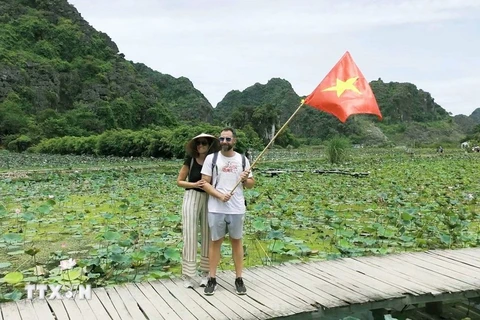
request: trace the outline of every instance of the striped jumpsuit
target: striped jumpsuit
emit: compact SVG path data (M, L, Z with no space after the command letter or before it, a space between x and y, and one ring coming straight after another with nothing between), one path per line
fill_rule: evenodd
M196 276L197 263L196 263L198 240L197 238L198 234L197 230L200 220L201 236L201 251L200 270L203 272L209 272L209 264L208 255L210 236L208 224L207 206L208 194L204 191L200 189L186 189L183 200L182 211L183 239L184 244L182 256L182 275L192 277ZM193 159L188 156L184 163L190 168L187 178L189 182L195 182L201 180L201 170L202 166Z

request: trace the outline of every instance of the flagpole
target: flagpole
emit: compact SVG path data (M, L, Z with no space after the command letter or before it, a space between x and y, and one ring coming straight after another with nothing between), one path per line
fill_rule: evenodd
M273 143L274 141L278 136L285 128L288 124L300 110L301 108L304 104L304 99L302 99L301 103L295 111L279 130L277 132L271 140L263 150L256 158L254 162L251 165L249 171L253 169L253 168L263 155L266 151ZM230 193L231 195L234 191L242 181L241 178L236 184Z

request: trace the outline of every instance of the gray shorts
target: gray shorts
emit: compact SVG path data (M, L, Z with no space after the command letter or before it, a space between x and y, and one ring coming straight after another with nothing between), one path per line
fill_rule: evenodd
M232 214L214 213L208 212L208 223L210 228L211 238L213 242L225 237L227 231L231 239L241 239L243 235L243 230L244 214Z

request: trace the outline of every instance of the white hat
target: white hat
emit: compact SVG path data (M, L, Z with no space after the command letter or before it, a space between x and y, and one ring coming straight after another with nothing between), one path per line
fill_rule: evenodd
M203 133L201 133L193 138L186 144L185 149L188 154L193 157L196 153L197 148L195 143L196 139L203 138L207 138L205 139L210 140L209 146L209 150L208 152L209 154L215 152L220 151L221 147L217 137L214 136L209 134Z

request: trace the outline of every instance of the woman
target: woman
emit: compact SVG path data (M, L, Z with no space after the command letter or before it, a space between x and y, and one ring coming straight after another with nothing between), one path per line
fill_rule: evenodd
M200 218L201 232L201 254L200 269L202 273L202 278L200 284L201 288L207 285L208 277L209 264L208 255L210 237L208 225L207 205L208 195L202 188L205 182L202 178L201 171L203 163L207 155L220 150L220 145L218 139L214 136L202 133L189 141L186 145L187 156L177 178L177 185L186 189L183 201L182 210L183 238L184 245L182 256L182 276L184 280L184 286L187 288L193 288L192 278L196 276L197 262L196 264L197 248L197 226Z

